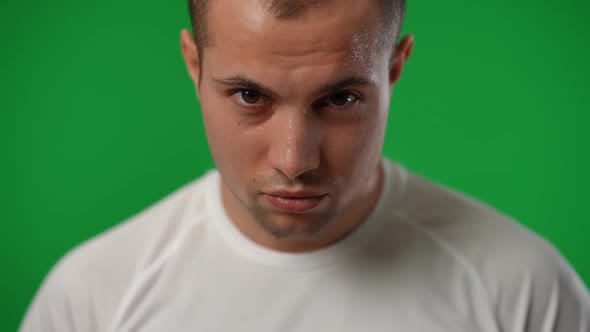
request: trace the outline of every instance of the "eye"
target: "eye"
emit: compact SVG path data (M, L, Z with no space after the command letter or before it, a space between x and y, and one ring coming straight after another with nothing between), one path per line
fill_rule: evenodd
M349 104L357 102L359 98L355 95L349 92L345 91L336 92L326 97L324 101L325 106L332 107L343 107Z
M261 93L254 90L244 89L239 89L241 90L236 90L233 94L239 103L243 105L257 105L264 104L266 101L265 97Z

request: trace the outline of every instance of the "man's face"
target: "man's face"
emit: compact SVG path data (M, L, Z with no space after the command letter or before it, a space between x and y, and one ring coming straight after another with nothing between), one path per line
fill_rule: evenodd
M259 1L229 0L213 0L207 17L208 27L213 37L212 45L205 47L198 92L208 141L214 160L223 179L222 190L225 207L234 222L249 223L279 238L312 237L333 222L364 209L375 201L365 199L378 189L379 166L390 98L390 52L379 46L378 13L377 1L326 1L312 8L300 17L278 19Z

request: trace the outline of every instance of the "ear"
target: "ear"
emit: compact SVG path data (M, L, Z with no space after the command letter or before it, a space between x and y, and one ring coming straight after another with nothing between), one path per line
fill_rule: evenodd
M406 35L399 43L396 47L394 57L391 62L390 69L390 86L393 87L393 85L397 83L401 76L404 66L411 55L413 50L414 44L414 39L413 35Z
M189 75L193 81L198 91L198 85L200 81L200 73L201 69L200 64L199 54L196 43L190 32L186 29L181 30L181 51L188 71Z

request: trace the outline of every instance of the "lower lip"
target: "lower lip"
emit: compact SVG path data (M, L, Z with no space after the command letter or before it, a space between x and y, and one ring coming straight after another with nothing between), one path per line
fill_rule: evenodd
M314 208L320 204L327 195L322 195L318 196L297 198L291 198L269 195L265 195L268 202L275 207L285 212L300 213L308 211Z

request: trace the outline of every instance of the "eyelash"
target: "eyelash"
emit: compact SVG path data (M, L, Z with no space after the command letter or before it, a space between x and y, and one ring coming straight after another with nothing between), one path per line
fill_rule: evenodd
M243 89L235 89L230 91L230 96L235 99L237 99L236 101L240 106L248 108L257 108L264 107L268 102L268 97L261 93L255 90L247 89L241 88ZM261 103L257 104L251 104L243 102L240 102L239 99L243 100L243 97L240 96L239 93L243 93L245 92L254 92L260 94L260 97L265 101Z
M255 90L249 89L242 88L238 89L234 89L229 92L230 96L236 100L234 101L242 107L257 110L266 107L268 103L268 97L261 93ZM347 94L348 96L352 96L353 100L341 106L334 106L332 107L328 106L328 108L337 109L341 110L349 108L363 101L362 97L356 93L346 90L341 90L330 94L323 97L311 105L320 105L319 108L323 108L329 98L337 94ZM243 101L243 97L240 96L239 93L250 92L248 91L258 93L263 100L265 100L264 102L256 104L249 104L245 102L242 102L235 99L240 99Z
M329 100L332 96L333 97L338 94L344 94L348 97L352 96L353 101L350 101L343 105L328 106L329 108L338 109L342 110L353 106L361 102L361 97L355 93L345 90L341 90L328 95L320 99L317 103L325 105Z

